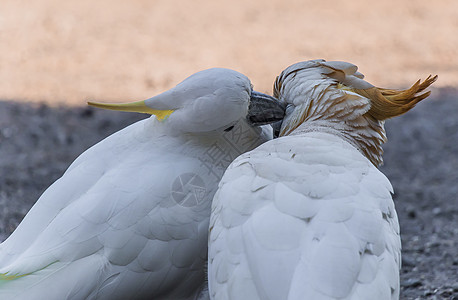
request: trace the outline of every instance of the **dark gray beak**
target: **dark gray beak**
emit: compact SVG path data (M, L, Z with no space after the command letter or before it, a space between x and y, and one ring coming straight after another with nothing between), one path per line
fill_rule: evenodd
M275 138L279 137L279 135L280 133L283 120L282 120L271 124L271 126L273 130L273 137Z
M285 114L285 106L281 103L275 98L271 96L261 93L252 90L251 96L247 119L250 124L256 126L268 124L276 122L282 120Z

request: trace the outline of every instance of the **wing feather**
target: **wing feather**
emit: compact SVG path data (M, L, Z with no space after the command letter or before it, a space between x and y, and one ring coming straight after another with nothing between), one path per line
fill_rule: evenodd
M5 275L0 275L0 298L30 299L35 291L41 297L48 295L53 299L65 299L70 296L83 299L97 296L102 299L123 299L136 296L124 293L137 286L139 295L160 291L171 297L181 297L187 293L191 294L204 279L204 267L210 197L216 189L216 178L207 189L203 201L192 207L180 206L170 195L172 181L184 172L207 172L200 161L183 155L175 160L172 156L167 164L163 159L165 153L152 142L144 141L140 144L135 141L137 131L144 127L141 121L107 138L103 145L114 152L102 153L97 145L87 150L71 165L62 178L54 183L42 196L17 229L0 247L0 274L14 275L15 280L4 281ZM58 291L42 288L55 284L59 286ZM153 164L148 160L157 160L158 164ZM179 141L172 148L181 145Z

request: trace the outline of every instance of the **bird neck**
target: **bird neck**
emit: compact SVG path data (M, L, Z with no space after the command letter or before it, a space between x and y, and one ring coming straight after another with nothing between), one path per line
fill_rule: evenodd
M235 124L231 130L223 133L219 132L192 134L186 134L181 137L182 143L187 145L183 148L193 153L186 153L186 155L196 157L202 163L200 167L207 168L208 174L212 174L220 179L228 166L240 155L255 148L273 137L269 136L262 128L249 126L244 119Z
M327 84L316 85L314 88L304 89L301 85L293 86L285 96L294 99L299 99L302 103L298 104L290 114L285 118L280 135L288 135L314 131L331 133L338 136L351 144L357 149L376 166L381 165L383 161L382 156L383 153L382 144L386 142L385 130L383 121L379 121L372 117L368 112L370 108L370 102L367 98L347 90L339 88L336 84Z
M349 143L353 146L377 167L383 164L383 150L382 145L387 141L383 122L372 120L366 116L362 116L354 121L344 121L336 119L319 120L314 120L309 122L305 122L292 131L289 135L299 135L311 132L321 132L331 134L339 137Z

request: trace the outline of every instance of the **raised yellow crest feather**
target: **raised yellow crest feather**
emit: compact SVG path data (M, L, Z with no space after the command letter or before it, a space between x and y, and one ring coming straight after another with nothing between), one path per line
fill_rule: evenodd
M371 107L368 114L374 118L381 121L404 114L415 106L419 102L429 96L431 92L429 91L421 93L423 91L436 81L438 77L437 75L433 76L429 75L427 79L422 82L419 80L408 89L402 90L387 89L375 87L367 89L358 89L352 88L351 90L358 94L371 100Z

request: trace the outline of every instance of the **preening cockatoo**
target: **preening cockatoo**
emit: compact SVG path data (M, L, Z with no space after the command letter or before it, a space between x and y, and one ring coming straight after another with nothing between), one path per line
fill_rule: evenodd
M63 176L47 189L14 232L0 247L0 299L192 299L196 298L204 284L207 252L207 241L211 202L222 174L233 159L271 138L271 131L252 125L281 120L285 108L272 97L253 91L248 77L232 70L216 68L196 73L168 91L144 101L121 105L93 104L100 107L120 110L144 112L156 115L132 125L112 135L89 149L76 159Z
M382 163L382 145L386 140L383 120L405 113L430 93L420 93L435 81L436 77L429 77L423 83L417 82L410 89L399 91L378 88L363 80L355 65L344 62L316 60L293 64L277 77L274 87L274 97L287 104L286 114L281 127L280 138L269 141L237 158L225 172L213 201L210 225L208 274L210 298L215 299L274 299L362 299L366 300L387 299L399 299L399 270L401 262L401 246L397 216L391 195L393 191L390 182L376 167Z

